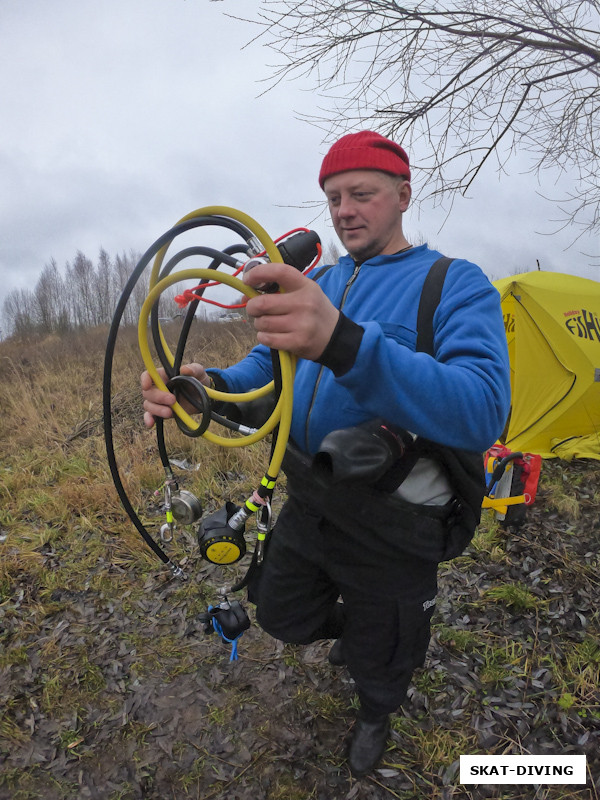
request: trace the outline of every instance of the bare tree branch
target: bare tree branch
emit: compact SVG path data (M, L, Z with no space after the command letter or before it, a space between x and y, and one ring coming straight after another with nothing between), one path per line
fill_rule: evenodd
M329 110L321 116L310 117L333 136L367 125L399 140L419 154L417 188L423 197L465 193L492 156L502 170L517 151L528 155L532 171L568 172L577 179L577 191L565 198L561 208L569 224L588 232L600 230L600 183L598 179L598 109L600 105L600 0L483 0L457 0L451 5L417 2L407 5L387 0L262 0L258 14L259 37L278 54L278 63L273 68L272 83L294 78L313 79Z

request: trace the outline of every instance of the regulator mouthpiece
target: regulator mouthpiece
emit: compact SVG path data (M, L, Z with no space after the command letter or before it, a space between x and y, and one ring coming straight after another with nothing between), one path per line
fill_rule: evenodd
M319 254L318 247L321 243L320 238L315 231L310 230L296 233L277 245L277 247L282 257L283 261L301 271L307 268Z
M295 233L276 246L283 262L294 267L302 272L319 256L320 236L314 231L310 230ZM260 291L266 293L276 293L280 288L277 283L270 283L255 287ZM252 258L244 265L244 274L260 263L265 263L266 259L262 258Z

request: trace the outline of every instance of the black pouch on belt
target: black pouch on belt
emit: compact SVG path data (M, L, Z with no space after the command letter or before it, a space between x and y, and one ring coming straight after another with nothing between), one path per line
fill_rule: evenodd
M382 491L392 492L397 488L413 467L418 457L413 438L408 431L388 424L379 417L357 426L333 431L324 438L319 450L313 458L312 467L313 475L324 484L334 484L359 482Z

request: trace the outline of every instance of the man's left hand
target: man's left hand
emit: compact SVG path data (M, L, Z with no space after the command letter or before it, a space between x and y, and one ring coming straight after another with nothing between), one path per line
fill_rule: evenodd
M277 283L282 291L274 294L264 294L250 299L246 307L248 315L252 318L257 334L258 342L270 348L287 351L307 360L317 360L322 354L330 340L339 318L340 312L330 301L316 283L291 266L280 263L267 263L255 266L244 275L244 283L257 288L264 284Z

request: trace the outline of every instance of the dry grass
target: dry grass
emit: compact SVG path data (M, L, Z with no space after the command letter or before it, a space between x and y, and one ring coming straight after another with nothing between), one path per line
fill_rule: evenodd
M2 443L0 494L0 530L5 538L0 547L0 604L15 581L35 587L38 602L58 587L74 592L103 581L103 567L123 568L134 563L145 571L158 564L125 515L113 485L107 463L102 428L102 374L107 331L102 329L37 342L0 344L0 436ZM164 479L164 472L156 453L155 436L142 426L139 375L143 368L134 331L127 330L120 334L114 362L113 393L114 436L120 471L133 504L149 525L157 523L151 518L161 503L152 495ZM202 497L209 493L217 500L231 491L236 495L252 490L265 448L241 448L233 454L184 437L172 426L167 425L167 440L172 457L203 463L202 470L181 473L182 484ZM204 359L208 364L225 365L241 358L253 343L247 324L205 324L201 330L195 329L189 341L190 360ZM50 573L44 565L46 551L59 547L64 550L64 565ZM178 556L183 557L180 542Z

